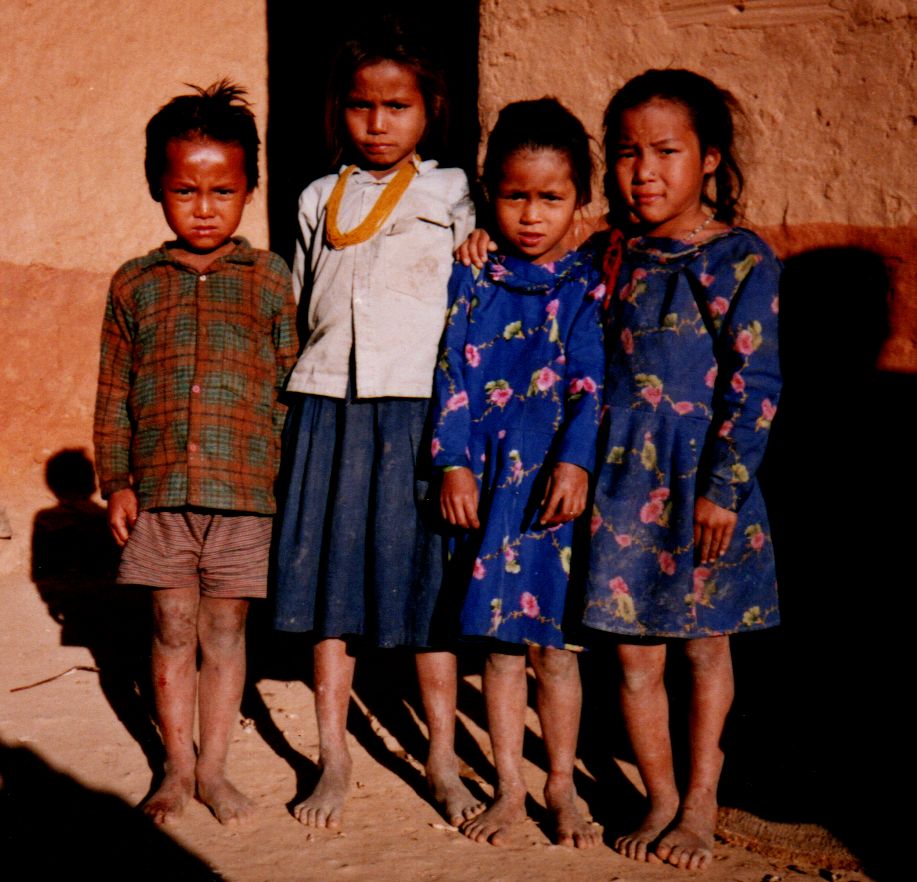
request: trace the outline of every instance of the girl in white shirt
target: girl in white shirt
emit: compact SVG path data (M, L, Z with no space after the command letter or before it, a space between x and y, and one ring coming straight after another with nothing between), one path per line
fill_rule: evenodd
M473 228L473 210L464 173L418 157L441 123L445 109L443 79L424 52L397 28L345 44L335 62L327 105L328 135L335 161L345 161L338 173L315 180L301 195L293 282L308 328L305 346L287 386L294 399L287 419L278 524L276 627L282 631L312 632L321 775L311 795L295 807L294 815L307 826L339 828L352 768L344 736L357 647L413 647L430 738L426 774L434 798L450 822L458 825L483 809L459 779L455 749L456 659L451 649L458 612L440 593L445 540L435 530L435 507L427 504L426 466L430 444L425 429L433 372L444 321L453 250Z

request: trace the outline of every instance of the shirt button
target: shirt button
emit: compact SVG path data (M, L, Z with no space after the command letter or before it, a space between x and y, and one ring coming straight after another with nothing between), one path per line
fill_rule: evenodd
M362 299L359 297L355 297L354 299L354 303L356 304L360 304L362 303Z
M201 390L200 385L196 384L191 387L191 391L196 394L199 394Z
M199 277L199 281L202 282L206 282L207 278L207 274L201 274Z
M188 444L188 450L193 453L197 451L198 450L198 446L196 443L192 442Z

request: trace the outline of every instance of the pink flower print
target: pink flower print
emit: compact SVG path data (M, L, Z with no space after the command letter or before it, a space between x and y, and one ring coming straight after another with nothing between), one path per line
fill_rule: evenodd
M718 373L718 367L715 365L709 369L705 375L705 385L709 388L713 388L715 384Z
M555 383L562 379L549 367L544 367L532 373L530 384L527 391L527 395L533 395L537 392L545 393L551 389Z
M561 354L555 359L555 363L562 365L566 364L566 358L565 354Z
M714 316L721 316L726 314L729 308L729 301L720 296L713 299L708 305L709 312Z
M434 459L442 449L442 445L439 439L434 437L431 443L431 454Z
M476 558L473 569L473 579L482 580L486 577L486 569L480 558Z
M659 487L649 492L649 498L653 500L664 501L670 497L670 489L667 487Z
M465 347L464 352L467 364L472 367L476 367L480 364L481 358L479 351L477 347L469 343Z
M733 428L733 422L729 420L725 420L722 424L718 432L718 437L723 438L727 437L731 432Z
M602 283L601 283L588 292L587 296L596 301L603 300L606 292L606 286Z
M699 277L699 281L704 287L708 287L714 282L715 278L714 276L708 273L701 273ZM715 298L718 300L723 300L723 298Z
M517 484L521 484L524 478L524 468L519 451L514 449L509 452L508 456L511 462L511 480Z
M575 395L582 391L583 385L581 378L575 378L570 381L569 387L569 395Z
M771 310L773 314L779 314L779 296L774 296L771 302Z
M747 356L752 354L755 349L755 341L752 333L748 330L742 330L736 337L734 348L741 354Z
M776 414L777 410L776 406L767 398L762 401L761 410L762 408L762 415L766 420L771 421L773 420Z
M618 575L610 580L608 584L613 594L629 594L629 587L625 580Z
M559 299L554 299L547 304L546 309L546 313L552 318L556 316L557 311L559 304Z
M589 394L594 394L597 389L597 385L591 377L588 376L583 378L582 383L582 387L585 392Z
M736 393L741 394L744 392L746 384L740 372L736 372L731 379L731 386Z
M523 592L520 597L520 606L524 615L530 618L537 618L540 614L540 608L536 597L529 592Z
M749 543L752 549L759 552L763 547L765 543L765 535L763 531L759 530L752 534L749 540Z
M661 386L646 385L640 392L641 396L655 408L658 406L662 399L663 391Z
M593 537L596 534L602 525L602 517L598 510L594 508L590 523L590 532Z
M620 338L623 350L628 355L632 355L634 350L634 340L632 331L628 328L624 328L621 333Z
M660 569L665 575L673 575L676 571L677 565L675 559L671 553L667 551L661 551L657 558Z
M615 533L615 539L617 543L620 547L625 548L630 546L632 542L632 537L628 534L619 534Z
M555 262L551 261L553 262L548 262L542 265L548 273L555 273Z
M488 395L490 402L502 408L512 399L513 393L513 389L507 385L501 386L494 384Z
M504 543L501 550L504 558L504 570L509 573L513 574L521 572L521 568L517 558L517 551L511 547L508 542L508 537L504 537Z
M502 440L506 437L506 430L501 428L498 432L498 438Z
M672 405L674 411L680 415L684 415L693 411L694 407L693 403L689 401L679 401Z
M647 524L655 522L660 518L664 511L664 506L662 502L658 500L653 500L644 504L641 508L639 516L642 522Z
M507 273L506 267L499 263L492 262L488 271L493 281L500 281L505 277Z
M695 567L693 575L693 586L695 595L699 597L703 596L704 587L711 574L711 570L706 567Z
M453 395L446 401L446 410L452 412L464 407L468 407L468 395L466 391L462 391Z

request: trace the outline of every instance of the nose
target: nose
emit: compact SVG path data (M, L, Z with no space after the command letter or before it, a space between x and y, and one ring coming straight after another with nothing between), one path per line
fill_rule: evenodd
M385 110L381 107L373 107L369 112L367 122L367 128L369 133L378 134L385 131Z
M655 164L652 157L646 154L642 154L635 157L633 165L633 181L640 183L650 180L656 175Z
M533 224L538 222L540 218L540 214L537 203L533 200L529 199L524 203L522 212L520 216L521 223L528 224Z
M195 216L204 218L213 216L214 212L214 204L212 196L207 193L200 193L195 201L194 208L194 212Z

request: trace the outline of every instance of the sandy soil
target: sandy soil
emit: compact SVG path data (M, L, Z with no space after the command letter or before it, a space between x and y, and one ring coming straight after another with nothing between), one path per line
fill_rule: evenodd
M142 603L116 603L97 583L68 584L69 596L46 580L6 577L2 589L5 625L0 636L0 836L7 866L25 865L21 878L41 879L84 871L99 879L224 879L236 882L277 882L336 879L410 881L459 880L667 880L680 878L681 870L627 861L605 845L586 853L553 846L546 832L542 798L543 762L536 718L530 714L527 744L531 819L520 828L515 844L503 848L474 844L446 825L426 798L422 777L423 726L412 707L401 698L411 679L406 660L392 657L363 667L350 722L355 781L343 832L309 831L290 816L289 805L314 779L317 738L307 669L296 670L303 647L271 637L252 646L267 663L256 663L230 756L231 777L260 805L256 819L245 828L222 828L201 804L192 804L181 822L157 830L132 808L146 796L160 760L157 741L135 681L143 682L146 649ZM740 813L724 813L724 837L755 846L757 852L721 842L713 866L700 876L715 882L756 882L815 878L868 882L869 877L845 864L843 848L826 858L842 868L833 872L768 843L768 832ZM608 754L606 767L581 765L578 786L592 812L609 827L624 823L637 806L636 770ZM469 672L462 680L459 749L475 786L489 796L492 779L478 675Z

